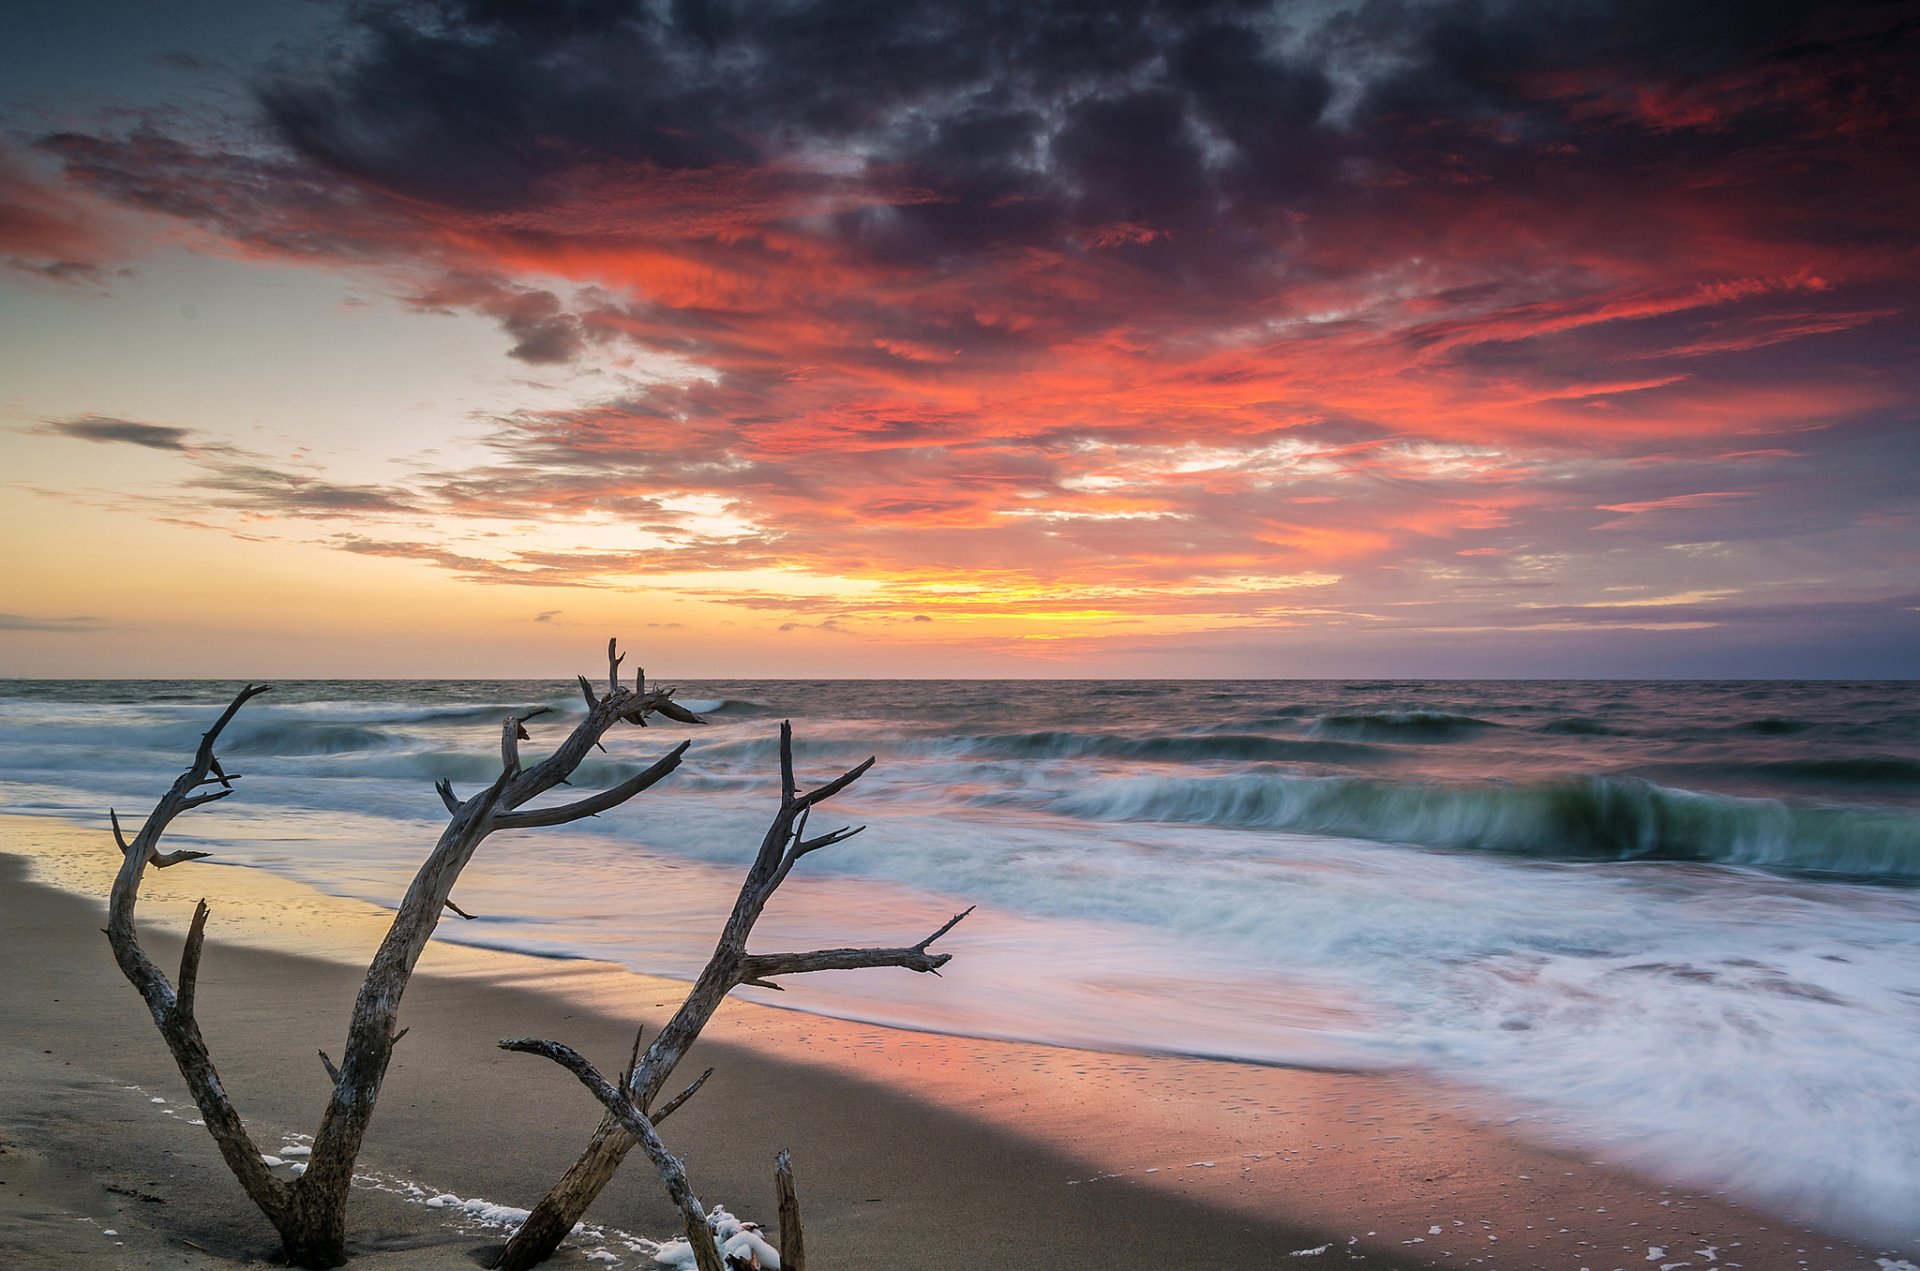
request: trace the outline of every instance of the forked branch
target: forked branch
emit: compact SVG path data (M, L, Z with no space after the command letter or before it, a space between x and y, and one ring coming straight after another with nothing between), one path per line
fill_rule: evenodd
M241 689L202 737L193 760L162 796L130 842L115 812L109 812L115 839L122 852L122 862L111 889L107 935L118 965L143 998L224 1159L250 1197L277 1226L292 1212L289 1187L270 1173L219 1079L195 1015L195 994L208 912L204 900L197 906L183 949L176 987L141 946L135 916L140 886L148 864L161 868L207 856L205 852L160 853L157 844L177 815L230 794L235 777L220 769L213 751L219 737L245 703L269 688L251 684ZM206 796L191 794L211 779L223 788Z
M857 828L840 829L809 838L804 832L811 810L857 782L874 764L872 757L819 786L804 791L796 779L791 723L781 723L779 744L780 800L713 952L687 997L624 1080L625 1098L641 1112L654 1105L672 1072L730 991L743 985L781 989L775 978L821 970L897 967L936 974L951 956L929 948L972 911L961 912L917 944L898 947L826 949L803 953L749 954L747 945L756 921L800 858L845 841L861 831ZM496 1265L509 1271L526 1271L549 1256L604 1186L636 1141L622 1108L608 1103L609 1115L576 1162L521 1225Z
M504 719L501 729L501 772L485 789L462 801L444 779L434 787L450 818L438 841L420 867L374 957L355 1003L339 1065L320 1052L332 1089L304 1174L288 1183L269 1172L218 1078L195 1018L195 989L204 947L207 907L201 902L189 927L175 986L141 948L133 916L145 867L165 867L206 856L198 851L159 852L160 839L177 815L229 796L238 775L225 771L213 753L218 738L242 706L266 687L249 685L238 693L202 739L192 761L130 840L115 813L109 815L123 859L112 890L107 933L123 972L141 993L231 1171L280 1234L287 1261L302 1267L334 1267L345 1260L345 1205L354 1167L396 1044L407 1031L397 1023L402 997L421 952L445 912L472 917L451 901L451 889L479 846L493 831L557 825L612 809L656 783L678 766L687 748L682 745L643 771L607 790L559 807L527 809L523 805L567 780L611 726L671 707L674 718L699 719L671 702L671 690L623 690L615 675L608 695L598 698L582 678L588 712L548 758L524 768L518 745L530 738L524 724L551 709L543 707ZM609 658L616 671L619 660L610 641Z
M702 1206L693 1193L682 1162L670 1153L649 1119L624 1090L611 1085L581 1054L562 1044L551 1041L525 1038L500 1041L501 1049L543 1055L571 1071L604 1107L609 1115L640 1143L660 1176L670 1199L682 1213L683 1225L699 1271L726 1271Z
M922 941L910 946L891 948L843 948L819 950L809 952L748 955L741 961L739 973L743 981L766 981L773 977L828 970L849 970L884 967L899 967L918 972L936 974L951 958L951 954L929 952L929 946L972 912L971 907L955 916Z

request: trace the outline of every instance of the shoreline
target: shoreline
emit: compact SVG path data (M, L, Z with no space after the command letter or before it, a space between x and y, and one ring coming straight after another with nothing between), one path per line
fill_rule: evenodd
M1667 1187L1528 1140L1456 1108L1430 1084L1406 1075L1338 1073L1156 1055L1112 1054L903 1031L734 1001L715 1019L685 1071L719 1070L668 1131L703 1201L763 1222L772 1219L772 1155L791 1147L815 1256L841 1267L1259 1266L1293 1256L1396 1267L1709 1265L1757 1267L1867 1267L1900 1254L1822 1234L1691 1189ZM96 933L114 857L95 830L52 818L0 816L0 964L16 969L0 985L6 1066L0 1112L0 1253L18 1252L23 1266L98 1266L106 1227L147 1251L121 1265L224 1267L269 1252L275 1244L197 1127L170 1059ZM570 1078L538 1060L493 1049L501 1035L549 1036L617 1066L638 1018L655 1027L686 986L601 963L543 958L434 941L407 998L408 1025L361 1168L505 1205L530 1205L582 1144L599 1111ZM336 1046L359 974L347 951L371 949L387 921L379 907L334 898L258 870L197 864L148 875L142 926L164 966L199 894L213 906L200 999L216 1063L248 1119L284 1133L311 1132L323 1096L316 1049ZM469 1251L498 1236L448 1227L445 1213L370 1190L356 1195L350 1230L356 1250L396 1267L473 1266ZM656 1179L630 1164L588 1217L659 1241L677 1227ZM610 1244L625 1268L652 1260Z

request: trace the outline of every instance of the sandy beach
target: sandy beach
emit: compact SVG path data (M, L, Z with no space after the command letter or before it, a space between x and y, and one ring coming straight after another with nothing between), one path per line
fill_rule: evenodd
M668 1127L704 1202L770 1222L774 1152L793 1150L814 1260L839 1268L1378 1266L1872 1268L1914 1252L1867 1247L1529 1141L1456 1093L1401 1075L1332 1073L1156 1056L1106 1054L904 1032L737 1003L722 1012L684 1071L716 1067L715 1079ZM113 965L99 930L113 853L103 832L50 819L0 818L0 1047L0 1266L211 1268L272 1261L277 1244L224 1169L144 1011ZM623 1058L636 1020L655 1025L678 998L677 985L599 963L531 958L435 942L406 998L409 1034L398 1053L367 1147L350 1231L358 1265L401 1268L472 1267L502 1236L466 1210L417 1203L434 1194L528 1206L569 1161L598 1116L583 1090L551 1064L494 1049L497 1038L530 1034L568 1042L611 1069ZM254 871L201 863L150 875L141 910L151 951L165 965L196 897L215 907L199 998L216 1063L265 1151L297 1143L318 1118L324 1078L314 1050L336 1047L363 958L385 924L381 912ZM630 1162L556 1266L604 1249L627 1267L651 1266L645 1243L672 1237L676 1220L651 1173Z

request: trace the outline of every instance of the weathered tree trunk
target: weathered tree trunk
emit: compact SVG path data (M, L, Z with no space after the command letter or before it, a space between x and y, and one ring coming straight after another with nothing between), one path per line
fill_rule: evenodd
M614 1175L625 1156L637 1142L612 1116L605 1116L584 1150L513 1234L495 1266L502 1271L527 1271L552 1255Z
M646 692L642 671L631 691L619 686L616 647L609 641L609 691L603 698L581 677L588 713L550 758L523 771L517 743L528 738L521 718L509 717L502 726L502 773L487 789L461 802L445 781L437 787L451 819L414 879L370 965L356 1000L339 1067L321 1053L332 1091L304 1173L289 1182L271 1174L224 1090L194 1016L194 995L208 912L203 900L197 908L183 952L177 988L141 949L134 920L139 888L147 864L162 868L207 855L199 852L160 853L156 848L169 823L181 812L228 796L238 775L225 772L213 754L218 737L244 704L267 687L249 685L236 696L201 741L193 762L160 800L131 844L112 817L123 860L112 890L107 933L118 963L145 1000L231 1172L280 1235L290 1265L330 1269L346 1262L346 1210L353 1172L395 1046L406 1032L395 1025L413 968L445 909L454 884L480 844L494 831L559 825L618 806L675 770L688 746L685 742L643 772L605 791L560 806L521 810L524 803L562 783L616 722L644 725L648 712L699 723L664 691ZM193 792L216 782L221 789L200 795Z
M892 966L936 974L952 955L931 953L928 947L968 915L971 909L958 914L916 945L888 948L843 948L800 953L749 955L745 945L760 914L799 858L857 835L865 827L843 828L807 840L804 835L811 809L857 781L874 763L873 757L809 792L795 786L791 722L782 722L780 736L782 797L712 956L678 1010L631 1071L624 1091L641 1114L652 1105L684 1054L733 988L743 984L778 989L773 977L823 970ZM516 1231L495 1265L501 1271L528 1271L551 1255L611 1178L637 1139L627 1130L624 1109L610 1109L583 1152Z

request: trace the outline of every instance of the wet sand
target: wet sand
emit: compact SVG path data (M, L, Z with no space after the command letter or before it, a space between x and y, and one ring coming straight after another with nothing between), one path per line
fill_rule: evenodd
M851 1269L1342 1266L1874 1268L1896 1251L1875 1250L1529 1141L1460 1094L1410 1076L1316 1072L1159 1056L1117 1055L905 1032L731 1002L681 1071L687 1079L711 1064L715 1078L665 1129L704 1202L771 1224L773 1154L792 1149L815 1265ZM271 1261L277 1242L227 1174L141 1004L115 968L100 930L114 854L103 832L43 818L0 817L0 1267L211 1267ZM402 1042L368 1140L349 1230L361 1266L469 1268L503 1237L468 1215L405 1200L406 1188L527 1207L579 1150L599 1111L569 1075L541 1059L497 1051L495 1039L529 1034L568 1042L611 1071L624 1060L635 1022L658 1026L683 988L603 964L532 958L435 942L407 994ZM202 1023L227 1086L267 1153L313 1130L325 1098L317 1049L336 1050L363 961L385 927L383 912L251 870L196 863L149 875L140 913L150 954L169 966L194 900L205 894L214 910L199 988ZM621 1235L668 1239L677 1222L650 1170L631 1160L555 1266L605 1248L631 1269L652 1264Z

